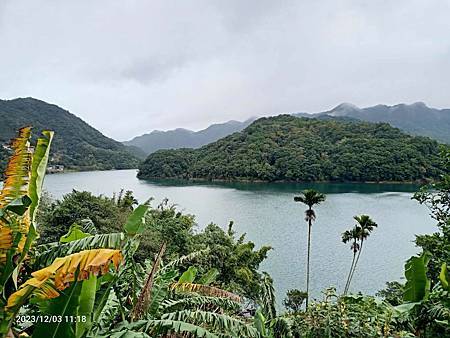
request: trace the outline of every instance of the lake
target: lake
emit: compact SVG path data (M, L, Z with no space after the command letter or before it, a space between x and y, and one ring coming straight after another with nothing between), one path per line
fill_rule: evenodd
M313 188L327 194L327 200L316 208L317 219L312 229L311 292L314 297L321 297L321 290L333 285L342 290L351 263L352 253L348 246L341 243L340 234L354 224L353 215L369 214L379 225L365 245L351 290L372 294L384 287L385 281L402 279L405 260L418 251L413 242L416 234L430 233L436 230L426 208L410 198L418 187L406 184L352 184L226 183L192 183L176 181L144 181L136 179L136 170L69 173L48 175L45 182L45 189L58 198L74 189L110 196L121 189L132 190L141 203L151 197L155 197L154 206L166 197L181 210L196 215L199 230L212 221L226 229L230 220L234 221L234 228L238 234L247 233L247 239L254 241L258 246L271 245L273 249L260 269L273 275L279 305L287 290L292 288L305 289L305 271L307 236L307 227L304 220L305 206L293 201L293 197L304 188Z

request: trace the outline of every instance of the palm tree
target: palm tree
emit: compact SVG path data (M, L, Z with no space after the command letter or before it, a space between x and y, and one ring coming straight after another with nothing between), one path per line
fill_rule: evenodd
M344 244L351 242L351 249L353 252L353 256L351 266L349 272L344 290L344 294L346 294L349 283L350 277L351 277L356 258L356 256L360 249L359 239L360 239L361 228L357 226L355 226L350 230L346 230L342 235L342 240Z
M348 292L353 276L356 270L357 265L361 254L365 240L369 237L374 228L378 226L368 215L363 215L359 216L354 216L355 221L356 219L357 224L355 225L353 230L358 233L358 242L359 246L356 258L354 262L352 270L350 272L346 287L344 294Z
M312 189L307 189L309 190L304 190L300 196L295 196L294 199L295 202L300 202L308 206L308 208L305 212L305 220L308 224L308 236L307 259L307 265L306 288L307 297L306 300L306 308L308 308L309 298L309 290L310 268L310 257L311 235L312 222L316 220L316 215L312 207L319 204L325 200L325 195L317 191Z

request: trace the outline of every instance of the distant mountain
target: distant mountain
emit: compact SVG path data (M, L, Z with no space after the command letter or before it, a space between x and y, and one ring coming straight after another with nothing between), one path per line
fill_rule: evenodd
M156 130L148 134L136 137L129 141L123 142L126 146L133 146L139 148L147 154L147 155L161 149L197 148L215 141L231 134L242 130L256 119L252 118L242 122L232 120L224 123L214 124L205 129L196 132L191 130L180 128L167 131L160 131Z
M289 115L278 116L258 119L245 129L197 149L160 150L149 155L145 162L140 165L138 177L144 179L162 178L224 180L281 181L309 182L314 181L347 181L351 182L380 181L420 181L438 177L443 172L439 159L439 143L426 137L411 136L385 123L372 123L325 116L325 119L299 118Z
M330 111L314 114L297 113L293 115L304 117L322 117L327 115L334 117L348 117L370 122L385 122L406 132L415 135L427 136L446 143L450 143L450 109L433 109L420 102L408 105L406 104L400 104L392 106L382 105L378 105L366 108L360 108L354 105L347 103L341 104Z
M4 146L16 135L17 130L21 127L29 125L33 126L33 134L35 138L45 129L54 130L55 136L52 146L50 163L63 165L67 168L77 170L101 170L114 169L137 168L139 161L136 156L131 153L129 149L119 142L107 137L73 114L55 105L32 98L19 98L11 100L0 100L0 166L4 165L7 151Z

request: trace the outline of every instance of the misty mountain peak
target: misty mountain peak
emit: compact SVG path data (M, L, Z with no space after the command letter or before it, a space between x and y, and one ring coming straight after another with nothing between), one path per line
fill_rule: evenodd
M329 113L329 115L334 116L345 116L354 111L360 111L360 108L353 104L349 103L341 103L341 104L332 109Z
M428 108L428 107L424 102L418 101L420 102L416 102L412 104L411 103L411 107L418 108Z

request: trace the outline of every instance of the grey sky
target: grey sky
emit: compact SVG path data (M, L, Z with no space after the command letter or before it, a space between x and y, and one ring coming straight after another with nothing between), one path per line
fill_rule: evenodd
M180 1L50 0L44 1L0 0L0 99L31 96L55 103L79 116L109 136L122 140L156 129L170 129L176 127L199 129L211 123L273 113L326 110L344 101L361 106L421 101L435 107L450 107L450 0L391 0L270 1L262 0Z

